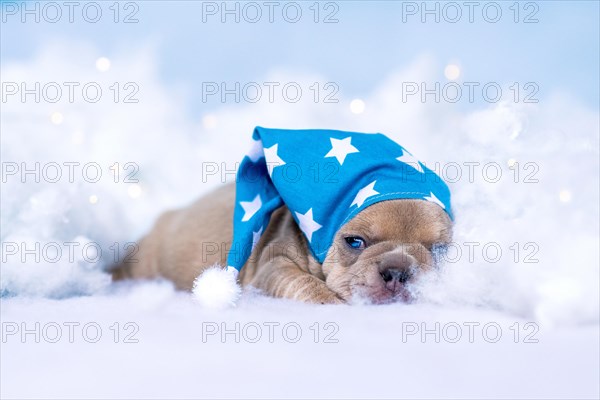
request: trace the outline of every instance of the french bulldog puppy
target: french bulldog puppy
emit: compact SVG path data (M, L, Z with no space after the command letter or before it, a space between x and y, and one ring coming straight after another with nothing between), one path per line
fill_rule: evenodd
M449 243L452 236L452 223L446 212L435 203L421 200L400 199L380 202L366 208L344 225L338 231L323 263L319 263L312 255L305 238L285 205L274 212L267 228L253 250L250 258L242 269L238 278L242 287L253 286L271 296L321 304L350 303L358 299L376 304L412 300L407 286L434 265L433 248ZM224 266L231 246L235 197L235 185L225 185L186 208L167 212L160 217L151 232L140 241L138 248L113 271L113 279L150 279L160 277L172 280L178 289L191 290L196 277L207 268L217 263Z

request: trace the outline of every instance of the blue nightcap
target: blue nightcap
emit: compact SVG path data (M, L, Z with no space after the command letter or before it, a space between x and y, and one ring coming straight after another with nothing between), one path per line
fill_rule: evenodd
M227 259L228 269L240 270L248 260L254 247L267 227L272 213L285 204L304 235L313 255L319 263L323 262L337 231L357 214L375 203L396 199L418 199L436 203L452 217L449 189L443 180L397 143L380 133L361 133L330 130L287 130L256 127L253 134L254 145L242 161L236 177L236 201L234 213L232 246Z

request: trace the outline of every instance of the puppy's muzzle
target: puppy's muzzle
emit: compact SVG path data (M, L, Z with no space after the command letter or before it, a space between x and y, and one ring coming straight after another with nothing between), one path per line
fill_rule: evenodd
M393 292L396 292L399 287L409 281L413 274L410 271L396 268L388 268L381 272L380 274L385 283L387 288Z
M408 292L406 291L405 286L413 277L416 261L413 257L405 253L397 253L386 256L379 265L379 274L381 277L383 286L389 291L390 298L401 298L405 300L409 300Z

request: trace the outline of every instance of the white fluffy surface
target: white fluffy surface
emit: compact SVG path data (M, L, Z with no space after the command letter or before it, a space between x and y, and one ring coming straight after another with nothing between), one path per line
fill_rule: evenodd
M241 294L241 288L236 279L236 274L231 270L225 268L219 265L215 265L203 271L195 280L192 291L194 298L201 306L213 309L221 309L234 306Z
M2 301L2 320L24 322L32 330L36 321L44 324L77 321L73 343L69 343L67 329L63 327L63 338L56 343L34 342L32 334L24 344L18 335L11 335L2 346L1 398L127 398L131 399L188 398L457 398L489 399L508 398L598 398L598 327L594 325L556 329L542 324L534 337L539 343L524 343L527 320L484 308L444 307L429 304L372 306L314 306L267 298L251 293L244 294L237 307L220 311L201 308L188 294L174 291L170 285L157 282L120 287L111 294L72 298L59 301L16 298ZM425 324L425 328L435 330L435 323L463 325L462 337L458 342L436 341L432 333L421 341L421 333L402 338L403 327ZM87 343L82 336L82 326L89 322L96 322L102 328L102 338L96 343ZM497 323L502 328L502 336L497 343L488 343L482 336L482 325L491 322ZM296 323L303 332L295 343L295 330L290 328L286 339L282 326ZM125 336L134 332L124 327L127 322L135 323L139 329L130 338L138 343L124 343ZM470 344L465 323L479 323ZM521 324L519 342L515 343L511 325ZM111 328L117 321L120 325L120 336L117 344ZM255 342L249 342L256 337L253 324L260 325L262 336ZM274 329L271 343L267 327L268 323L279 323ZM220 329L216 334L207 334L207 325ZM223 328L232 331L222 340ZM315 322L320 335L315 343ZM240 324L236 341L236 323Z

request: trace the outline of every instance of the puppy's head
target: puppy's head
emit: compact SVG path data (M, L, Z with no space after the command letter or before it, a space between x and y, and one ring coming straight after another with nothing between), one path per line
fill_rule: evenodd
M450 218L436 203L420 200L393 200L376 203L359 213L339 230L323 264L323 272L326 278L326 284L347 302L357 297L375 303L386 303L396 301L410 301L412 296L407 289L408 285L433 266L434 260L432 250L451 241L452 225Z

